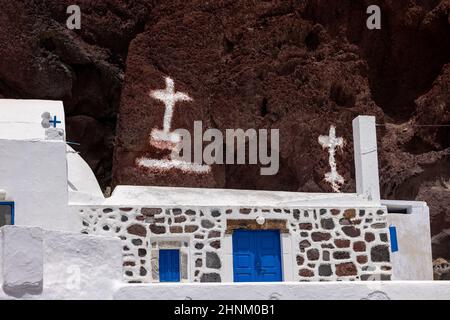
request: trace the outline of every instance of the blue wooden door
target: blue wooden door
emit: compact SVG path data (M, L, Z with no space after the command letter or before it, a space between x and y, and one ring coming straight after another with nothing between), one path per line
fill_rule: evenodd
M179 250L167 250L159 250L159 272L160 282L180 282L180 255Z
M233 252L234 282L271 282L282 281L281 258L280 235L278 230L260 230L256 231L242 230L235 230L233 233Z

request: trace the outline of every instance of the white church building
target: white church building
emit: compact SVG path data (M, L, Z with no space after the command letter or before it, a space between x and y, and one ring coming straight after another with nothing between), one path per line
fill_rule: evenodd
M17 100L2 99L0 103L0 299L87 298L92 299L327 299L450 298L450 284L432 282L432 266L429 210L425 202L380 200L375 117L359 116L353 122L357 193L310 193L181 188L169 187L117 186L110 197L105 198L93 173L84 160L66 143L64 105L57 101Z

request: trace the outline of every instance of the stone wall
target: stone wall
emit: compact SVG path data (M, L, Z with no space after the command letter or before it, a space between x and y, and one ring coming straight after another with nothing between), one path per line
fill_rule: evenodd
M252 208L232 207L210 208L206 207L190 208L138 207L123 208L115 207L76 207L82 219L81 232L87 234L98 234L120 237L123 242L123 254L124 280L131 283L158 282L158 249L163 248L180 248L181 282L225 282L232 281L232 259L230 245L233 229L279 229L282 236L282 264L285 281L375 280L389 280L392 274L390 260L389 235L386 214L384 208ZM265 222L261 225L255 222L258 217L265 217Z

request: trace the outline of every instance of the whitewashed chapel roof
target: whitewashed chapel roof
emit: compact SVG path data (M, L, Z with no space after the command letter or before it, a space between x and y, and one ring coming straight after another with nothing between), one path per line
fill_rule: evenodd
M151 205L158 206L214 206L218 207L225 206L253 206L262 207L266 206L270 207L275 206L335 206L340 207L347 206L372 207L377 205L355 194L333 193L310 193L267 191L243 190L191 188L163 187L127 186L117 186L111 197L105 200L104 205L119 206L147 206Z

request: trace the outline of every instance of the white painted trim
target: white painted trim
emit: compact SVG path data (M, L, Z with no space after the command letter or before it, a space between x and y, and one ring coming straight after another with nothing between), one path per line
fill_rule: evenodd
M163 235L153 235L150 239L150 243L148 244L150 251L153 249L152 243L157 242L155 243L164 242L182 242L180 247L175 246L170 249L178 249L180 257L179 256L180 270L180 283L188 283L193 282L194 276L194 269L192 255L191 249L192 245L192 235L187 235L183 234L179 235L173 234L168 235L167 234ZM187 279L182 279L182 254L184 251L187 255ZM151 269L147 272L149 272L152 283L161 283L153 278L153 272ZM188 243L187 247L184 247L183 242L187 242ZM157 250L161 249L157 244ZM151 258L151 251L150 253L150 260ZM158 269L159 267L159 260L158 262ZM151 268L151 261L150 263L150 268Z
M282 281L285 282L293 281L293 267L294 265L292 245L293 247L293 238L291 233L280 233L281 258L282 270Z
M233 283L234 281L233 276L234 272L233 267L233 255L232 234L225 234L223 238L223 277L222 282L229 283Z

